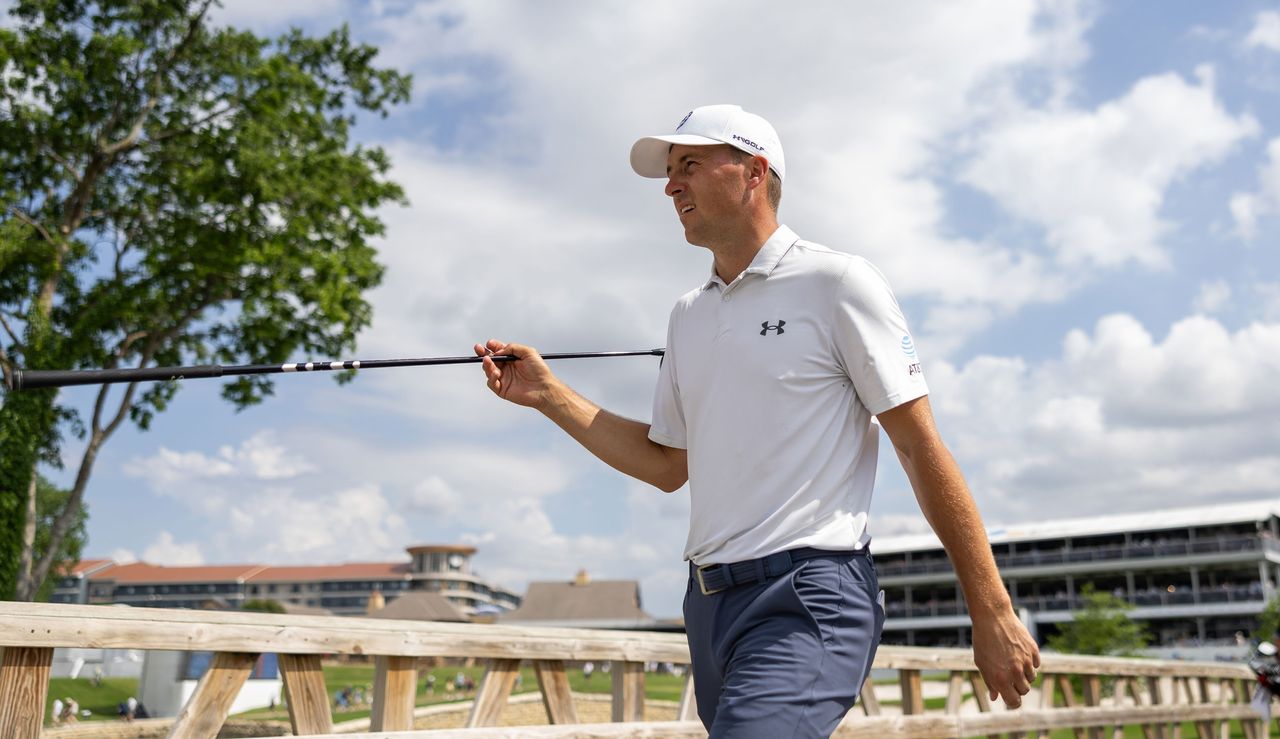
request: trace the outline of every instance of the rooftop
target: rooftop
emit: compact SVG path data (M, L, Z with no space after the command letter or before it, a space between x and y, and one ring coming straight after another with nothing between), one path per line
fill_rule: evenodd
M1147 511L1051 521L1040 521L991 527L986 531L992 544L1059 538L1172 529L1194 526L1208 526L1265 521L1274 516L1280 516L1280 499L1153 511ZM938 538L932 533L895 536L874 537L872 551L877 554L898 553L942 548Z

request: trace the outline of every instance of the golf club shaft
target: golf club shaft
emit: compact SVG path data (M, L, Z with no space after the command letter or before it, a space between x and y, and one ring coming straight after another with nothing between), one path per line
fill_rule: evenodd
M224 366L208 365L122 369L78 370L14 370L7 380L11 390L148 381L163 381L263 374L386 368L478 363L484 359L479 356L360 360ZM664 349L629 351L548 353L540 355L545 360L637 356L663 356ZM494 355L493 359L500 362L515 360L511 355Z

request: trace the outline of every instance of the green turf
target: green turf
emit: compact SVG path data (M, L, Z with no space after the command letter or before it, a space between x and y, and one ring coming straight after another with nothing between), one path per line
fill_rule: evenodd
M90 715L86 717L81 714L80 721L118 720L117 705L137 694L138 682L137 678L103 678L96 688L88 678L51 678L44 716L46 723L50 722L52 703L56 698L65 701L68 696L79 704L81 710L90 710Z

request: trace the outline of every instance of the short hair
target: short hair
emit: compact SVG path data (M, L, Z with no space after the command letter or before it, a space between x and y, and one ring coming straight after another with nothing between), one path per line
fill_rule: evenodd
M770 166L767 170L766 193L768 203L775 214L778 211L782 195L782 180ZM754 155L731 146L729 148L736 161L743 163L748 159L753 159Z

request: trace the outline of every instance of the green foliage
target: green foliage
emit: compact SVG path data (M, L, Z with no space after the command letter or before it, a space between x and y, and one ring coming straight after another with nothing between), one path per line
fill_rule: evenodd
M57 548L53 560L54 566L50 576L42 583L35 599L39 601L48 601L59 577L65 576L71 567L81 559L87 538L88 507L82 504L78 507L73 525L57 544ZM50 546L53 522L56 515L64 509L70 496L69 490L59 488L42 476L38 476L36 497L37 511L37 523L35 535L34 552L36 558L42 557Z
M0 365L39 368L104 368L207 363L278 363L299 354L336 356L350 349L372 315L365 295L383 276L371 242L384 231L376 209L404 199L400 187L385 178L391 164L382 150L352 143L349 133L361 112L382 115L409 97L410 77L373 66L376 49L353 42L345 26L319 38L294 29L272 40L205 22L210 0L19 0L11 10L10 28L0 28L0 335ZM167 383L103 392L89 410L60 405L51 394L6 394L0 423L0 597L13 591L16 520L10 503L23 496L34 458L58 465L57 443L67 431L89 437L76 484L53 530L55 541L72 526L98 447L127 418L144 430L172 399L179 385ZM227 382L222 395L240 409L271 393L270 379L252 376Z
M1134 656L1148 644L1149 639L1142 624L1135 622L1129 618L1128 613L1134 607L1125 601L1110 594L1095 591L1092 584L1085 584L1080 594L1085 604L1083 609L1076 613L1073 621L1063 625L1060 631L1048 640L1047 645L1050 649L1066 653L1093 655Z
M1280 632L1280 594L1277 594L1267 603L1259 617L1259 626L1253 637L1261 641L1273 641Z
M281 614L286 612L284 606L279 602L274 600L260 599L255 599L251 600L247 600L241 605L241 610L245 611L249 611Z

